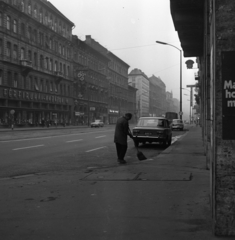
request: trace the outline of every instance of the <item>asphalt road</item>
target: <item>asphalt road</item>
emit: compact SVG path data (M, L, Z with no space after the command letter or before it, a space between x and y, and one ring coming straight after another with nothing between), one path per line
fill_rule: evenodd
M35 131L36 130L26 131L14 131L5 133L1 133L0 142L1 159L0 160L0 178L46 172L78 170L91 167L96 167L111 166L117 164L116 159L116 149L113 142L114 126L110 127L99 128L63 129L59 129ZM159 154L165 148L157 144L153 144L149 145L143 145L139 147L148 159ZM126 160L129 162L137 162L136 151L133 142L130 138L128 144L128 150L126 156ZM181 135L185 132L178 131L173 131L173 141L177 140L177 136Z

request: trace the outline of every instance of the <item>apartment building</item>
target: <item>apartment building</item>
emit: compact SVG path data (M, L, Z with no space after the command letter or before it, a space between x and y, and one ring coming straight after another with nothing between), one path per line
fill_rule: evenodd
M0 1L0 114L1 124L7 124L13 120L19 125L36 125L41 124L46 120L52 122L56 121L58 124L71 123L72 115L73 98L71 96L73 85L73 72L72 51L71 47L72 41L72 29L75 25L68 19L49 2L45 0L16 0L8 1Z

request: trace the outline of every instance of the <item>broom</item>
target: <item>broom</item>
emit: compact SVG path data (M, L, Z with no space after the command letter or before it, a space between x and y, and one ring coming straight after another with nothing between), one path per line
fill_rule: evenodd
M136 143L135 139L133 137L134 144L137 151L137 157L140 161L145 160L147 159L144 154L140 151L139 150Z

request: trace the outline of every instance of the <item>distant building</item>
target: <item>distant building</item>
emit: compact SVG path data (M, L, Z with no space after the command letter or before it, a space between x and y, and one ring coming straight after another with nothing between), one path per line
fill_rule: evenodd
M152 75L152 77L149 77L150 87L150 105L149 109L151 117L152 116L162 116L166 111L166 88L165 84L161 79L160 77L155 77L157 76Z
M136 102L137 116L138 118L144 116L149 116L149 80L147 76L139 69L134 69L129 73L128 78L128 84L138 89L136 95Z

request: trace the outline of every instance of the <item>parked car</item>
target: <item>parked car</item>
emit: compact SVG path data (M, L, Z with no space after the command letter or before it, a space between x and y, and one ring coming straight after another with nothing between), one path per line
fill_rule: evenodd
M162 143L166 146L167 146L171 145L172 137L172 130L170 126L169 122L166 118L162 117L141 117L138 121L137 126L133 128L132 132L134 137L135 142L137 146L141 143L145 144L146 142L151 143L153 142Z
M95 120L95 121L91 123L91 127L103 127L104 125L104 123L100 120L96 119L98 120Z
M173 119L172 122L171 126L172 130L176 129L183 130L184 128L184 124L182 120L180 119Z

